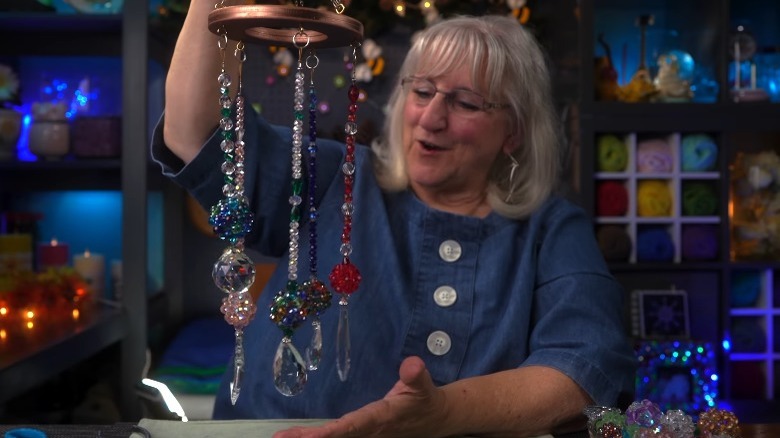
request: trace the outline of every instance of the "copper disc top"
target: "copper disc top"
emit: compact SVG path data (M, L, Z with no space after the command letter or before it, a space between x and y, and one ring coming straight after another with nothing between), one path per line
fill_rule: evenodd
M304 7L273 5L245 5L241 6L227 6L216 9L208 15L208 29L216 34L218 29L223 26L229 39L294 47L304 46L308 38L308 47L324 48L344 47L363 40L363 24L356 19L340 14L319 9Z

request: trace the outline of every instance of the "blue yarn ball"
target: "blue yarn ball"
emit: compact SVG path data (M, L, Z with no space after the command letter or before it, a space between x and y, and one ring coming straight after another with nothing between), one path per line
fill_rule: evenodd
M651 261L656 262L673 261L675 248L670 235L665 229L658 227L648 227L637 232L637 261Z
M733 275L731 281L730 303L732 307L750 307L755 305L758 300L761 288L761 278L759 274L755 272L738 272Z
M691 134L682 138L681 147L681 154L682 170L689 172L701 172L710 171L715 169L718 156L718 147L713 139L709 136L705 134Z

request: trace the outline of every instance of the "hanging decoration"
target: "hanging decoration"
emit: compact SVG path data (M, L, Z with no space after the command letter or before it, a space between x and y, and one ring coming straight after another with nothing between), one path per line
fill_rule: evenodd
M313 74L319 61L314 50L323 47L352 47L354 64L356 48L363 39L363 27L360 22L342 14L346 6L338 0L331 0L337 13L304 7L301 0L294 6L263 5L225 6L221 2L209 15L209 30L219 36L223 70L220 75L223 113L221 124L226 141L233 141L229 89L230 81L224 69L224 44L229 36L272 46L291 46L297 50L298 58L294 79L293 111L294 115L291 157L292 183L290 196L288 281L285 287L276 294L270 306L270 319L281 329L283 336L273 360L273 381L278 391L288 397L302 392L308 379L307 372L318 368L321 359L322 339L319 316L330 304L331 294L317 276L317 219L319 214L316 198L316 116L318 105ZM222 190L229 200L215 206L211 215L215 224L250 217L229 229L240 228L240 234L234 231L226 237L232 243L215 267L215 281L220 278L223 290L241 298L240 309L254 312L254 304L237 290L249 281L224 286L229 280L237 278L235 266L240 265L246 275L250 269L245 263L251 262L243 252L243 236L251 230L251 212L243 195L243 103L239 68L239 94L236 100L236 154L226 151L226 162L221 166L227 178L240 173L240 180ZM344 294L354 293L360 283L359 271L349 261L351 220L353 210L352 187L354 180L354 139L358 92L353 73L347 122L348 139L343 167L345 188L341 253L343 258L329 277L335 291ZM251 318L244 317L238 322L231 322L236 328L236 348L234 378L231 387L231 400L235 404L239 392L244 363L241 334ZM303 199L303 158L305 83L304 64L310 71L309 93L308 200ZM309 240L309 279L302 283L298 282L299 235L304 211L308 212ZM315 330L304 359L292 342L293 332L310 316ZM340 348L338 364L340 378L345 381L349 365L348 331L347 349ZM279 67L291 64L287 48L274 49L274 57ZM342 346L344 338L341 321L346 319L346 298L342 299L337 346ZM243 43L239 43L241 48L239 61L243 62ZM304 63L305 51L309 54Z
M212 207L209 221L216 235L230 243L212 268L212 277L217 287L227 294L223 299L220 309L226 321L234 327L236 340L234 356L233 378L230 385L231 401L234 405L239 397L244 367L243 331L257 312L249 290L255 279L255 264L244 252L244 238L251 230L254 218L244 193L244 125L245 103L242 86L242 67L245 60L244 45L239 41L236 46L235 55L238 61L238 84L235 102L231 99L230 92L232 80L225 68L225 60L228 37L224 27L221 26L215 30L219 37L218 46L221 59L221 69L218 79L220 92L219 103L221 110L221 118L219 124L222 137L220 147L224 154L224 160L220 166L225 182L222 188L223 198Z
M358 64L354 67L355 71L356 80L360 82L368 83L375 77L380 75L384 70L385 64L385 60L382 54L382 47L377 44L373 39L366 39L361 48L362 55L365 62Z
M356 143L355 136L359 130L356 120L357 104L359 96L359 90L356 84L355 72L353 68L351 78L351 85L348 91L349 104L347 120L344 130L346 137L346 153L342 169L344 176L344 189L342 209L343 227L339 251L342 257L342 262L333 267L329 277L333 290L341 294L339 302L339 320L337 332L337 366L340 379L346 382L350 366L350 352L351 348L349 331L348 312L348 297L357 290L362 279L359 269L352 262L350 258L352 251L351 233L354 208L352 192L356 169L354 152ZM352 65L355 66L357 46L353 45Z

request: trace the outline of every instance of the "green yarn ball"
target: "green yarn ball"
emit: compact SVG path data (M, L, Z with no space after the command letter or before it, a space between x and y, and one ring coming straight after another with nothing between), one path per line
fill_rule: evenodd
M628 151L626 145L617 136L609 134L599 137L597 143L597 163L599 171L610 172L620 172L626 169L628 162Z

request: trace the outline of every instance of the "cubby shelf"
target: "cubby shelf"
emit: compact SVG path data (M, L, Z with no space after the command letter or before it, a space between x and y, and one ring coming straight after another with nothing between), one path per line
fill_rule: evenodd
M752 375L752 379L763 377L760 394L743 394L747 396L760 397L771 399L776 398L777 387L780 383L780 368L777 364L780 360L780 301L775 292L778 288L776 274L780 271L756 268L751 270L743 269L732 272L730 321L731 351L728 359L733 363L739 363L734 373L741 373L732 376L732 393L744 393L744 385L739 382L748 377L741 374L747 372L741 368L756 368L761 371Z
M714 170L718 168L717 147L709 135L698 133L647 134L640 132L631 132L626 134L600 133L596 137L596 168L593 177L595 188L595 222L599 233L601 226L611 226L611 232L615 234L614 226L622 227L630 243L630 252L626 254L607 254L609 261L634 263L643 261L680 263L684 260L714 261L719 257L718 250L715 246L705 254L686 252L683 244L689 228L699 225L718 226L721 222L716 196L720 191L720 173ZM683 158L682 139L694 136L708 142L708 161L701 169L686 171L692 167ZM668 254L654 258L643 257L638 248L643 241L642 234L662 228L667 232L647 237L651 244L662 245L659 240L667 238L672 250ZM688 195L688 189L703 185L709 189L709 204L703 214L689 214L695 210L684 198ZM656 193L642 193L646 189ZM647 203L643 205L643 196ZM621 204L625 200L625 209Z
M780 152L780 106L774 88L771 102L734 102L731 98L731 36L737 24L748 23L761 48L778 47L780 40L776 25L780 12L780 4L772 0L692 0L684 2L637 0L586 0L581 3L581 66L580 138L583 152L581 159L583 171L582 189L583 203L593 215L596 231L605 227L622 232L630 243L630 251L621 258L608 261L612 270L628 291L647 288L672 289L675 285L688 291L691 305L692 332L718 349L720 372L720 398L734 400L759 400L765 404L780 397L780 263L771 249L744 257L740 240L735 240L731 180L734 174L733 167L741 153ZM603 34L612 45L612 57L623 86L640 65L640 30L635 24L639 15L654 15L654 24L647 29L647 66L652 69L658 54L670 48L690 52L700 73L708 75L717 86L706 101L679 103L640 102L633 103L602 100L596 85L601 77L592 65L607 53L597 39ZM683 172L680 163L680 152L685 136L704 133L712 138L718 149L717 165L707 171ZM681 251L684 229L699 226L716 228L717 254L707 259L692 260ZM649 139L661 139L670 146L673 167L666 172L640 172L637 163L639 144ZM667 187L671 200L669 212L660 217L648 217L638 212L637 195L642 184L658 180ZM637 250L637 239L642 230L654 227L665 230L674 245L673 255L662 261L644 261ZM711 183L719 201L716 212L704 215L685 215L682 200L686 184ZM604 169L599 162L599 139L605 135L614 135L626 148L626 165L620 169ZM627 195L625 212L607 215L599 211L599 186L608 182L620 184ZM736 279L745 272L760 280L755 287L758 298L749 305L737 306L731 301ZM754 330L760 330L761 341L750 345L747 352L733 331L745 329L746 319ZM778 56L759 49L758 56ZM780 73L780 66L776 61L774 71ZM778 421L780 413L768 419ZM659 35L672 37L664 41Z

